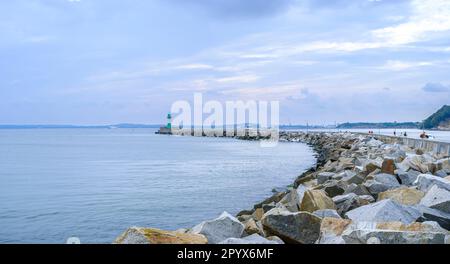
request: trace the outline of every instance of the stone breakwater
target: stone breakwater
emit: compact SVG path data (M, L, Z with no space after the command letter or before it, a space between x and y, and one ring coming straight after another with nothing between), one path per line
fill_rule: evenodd
M251 244L282 244L286 243L315 244L439 244L450 243L450 161L447 154L438 154L396 143L387 143L379 140L374 136L346 133L280 133L280 141L303 142L311 145L317 151L317 165L301 175L284 191L278 192L247 210L244 210L233 216L225 212L215 219L205 221L191 228L174 231L135 227L127 229L114 243L123 244L128 243L163 244L171 243ZM243 139L256 139L247 137Z

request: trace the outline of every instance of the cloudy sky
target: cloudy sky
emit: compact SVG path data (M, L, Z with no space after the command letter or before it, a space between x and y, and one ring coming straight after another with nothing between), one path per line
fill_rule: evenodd
M145 123L162 123L172 103L177 100L192 100L194 92L202 92L206 100L280 100L281 122L325 124L350 121L415 121L423 119L443 105L450 102L450 0L244 0L67 0L15 0L0 2L0 124L103 124L124 122Z

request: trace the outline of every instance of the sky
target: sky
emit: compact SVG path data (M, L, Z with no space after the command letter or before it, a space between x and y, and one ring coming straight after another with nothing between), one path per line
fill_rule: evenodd
M65 124L162 123L173 102L180 100L192 101L194 92L201 92L205 100L276 100L280 102L281 123L306 124L330 124L346 122L421 121L445 104L450 104L450 0L245 0L67 0L15 0L0 2L0 124Z

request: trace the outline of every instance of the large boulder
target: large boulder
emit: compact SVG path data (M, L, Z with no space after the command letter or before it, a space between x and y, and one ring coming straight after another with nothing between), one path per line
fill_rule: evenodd
M378 194L378 201L386 199L390 199L400 204L407 205L414 205L419 203L420 201L424 196L424 192L421 191L413 188L404 187L400 187L400 188L389 190Z
M418 175L422 174L419 172L414 170L410 170L406 172L402 170L397 170L397 174L400 180L402 185L410 186L414 185L413 184L416 180L418 176Z
M190 234L181 232L171 231L166 231L158 229L150 228L135 227L131 227L118 237L114 242L116 244L205 244L208 242L206 237L200 234Z
M219 242L219 244L282 244L281 242L274 240L270 240L263 237L257 234L252 234L252 235L241 238L229 238L223 241Z
M310 213L306 212L298 212L294 213L279 208L275 208L265 214L261 221L265 232L268 236L275 235L281 238L284 242L291 243L312 244L318 239L320 227L321 218Z
M376 223L366 222L364 223L354 223L348 226L342 233L342 239L348 244L369 244L373 243L378 244L444 244L448 232L433 224L423 223L413 223L408 225L398 222Z
M413 155L405 158L402 162L398 164L399 168L403 170L403 171L407 171L411 169L425 173L429 171L428 165L427 164L427 160L421 155Z
M429 174L420 174L414 183L414 185L417 185L418 189L424 192L427 192L433 185L437 185L439 187L448 191L450 191L450 182L447 180L443 178Z
M300 206L300 211L304 211L312 213L312 212L323 209L335 209L335 206L332 199L331 198L327 196L325 192L321 190L309 190L305 192L305 193Z
M242 236L244 229L244 225L237 219L228 213L224 211L218 218L211 220L203 222L192 228L189 232L193 234L200 234L204 235L208 239L208 243L215 244L232 237L236 238L240 238Z
M433 185L422 199L419 204L435 209L440 210L447 213L450 213L450 193L448 190L441 188L436 185Z
M371 194L376 195L381 192L382 192L386 191L390 189L394 189L400 187L400 185L398 181L395 176L388 174L382 173L374 176L373 179L370 179L365 182L364 185L369 191Z
M419 211L421 215L417 221L419 222L434 221L438 223L439 225L447 230L450 230L450 214L442 211L424 206L420 204L414 206L415 209Z
M411 223L415 221L421 216L420 212L416 209L412 207L399 204L389 199L381 200L381 201L363 206L357 208L347 212L345 216L350 219L357 222L365 221L372 222L385 222L398 221L407 224Z

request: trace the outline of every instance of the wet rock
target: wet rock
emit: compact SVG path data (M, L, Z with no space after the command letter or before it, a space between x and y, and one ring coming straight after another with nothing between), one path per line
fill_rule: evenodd
M321 190L309 190L305 192L305 193L300 206L300 211L304 211L312 213L312 212L323 209L335 209L335 206L332 199L331 198L327 196L325 192Z
M408 224L413 222L417 220L421 215L419 211L413 207L401 205L389 199L387 199L378 202L362 206L347 212L345 216L350 219L357 222L365 221L372 222L386 222L397 221L402 222Z
M208 239L208 243L215 244L220 242L230 237L239 238L242 236L244 229L244 225L237 219L228 213L224 212L217 218L209 221L205 221L194 227L189 232L195 234L200 234L204 235Z
M390 199L400 204L407 205L414 205L419 203L420 201L424 196L424 192L417 190L413 188L404 187L400 187L400 188L389 190L378 194L378 201L380 201L386 199Z
M433 185L437 185L439 187L448 191L450 191L450 182L445 179L429 174L420 174L414 183L414 185L417 185L418 189L424 192L427 192Z
M312 244L316 241L319 235L321 218L307 212L298 212L294 213L286 210L275 208L264 215L262 222L264 230L267 235L276 235L288 243Z
M263 204L262 207L263 212L265 213L276 207L278 205L274 202L272 202L268 204Z
M252 235L241 238L229 238L225 240L218 243L219 244L283 244L278 241L274 240L270 240L263 237L257 234L252 234Z
M259 203L254 205L254 209L260 208L265 204L269 204L273 202L276 203L277 203L287 194L284 192L278 192L280 193L276 193L270 197Z
M433 185L422 199L420 202L420 204L428 207L442 211L448 213L450 213L450 192L447 190L441 188L436 185Z
M167 231L152 228L132 227L127 230L114 241L115 244L205 244L208 242L206 237L200 234L190 234L181 232Z
M330 209L321 209L323 210L318 210L313 212L313 214L321 218L327 218L325 217L336 218L341 218L341 217L336 210Z
M237 216L237 218L240 222L244 222L248 221L248 220L253 218L253 216L251 215L239 215L241 216Z
M254 211L254 209L252 210L243 210L239 212L236 216L247 215L252 215Z
M382 192L386 191L390 189L394 189L400 187L400 185L395 176L388 174L386 174L382 173L384 174L379 174L375 175L373 179L367 180L364 184L364 186L368 189L371 194L376 195L381 192Z

